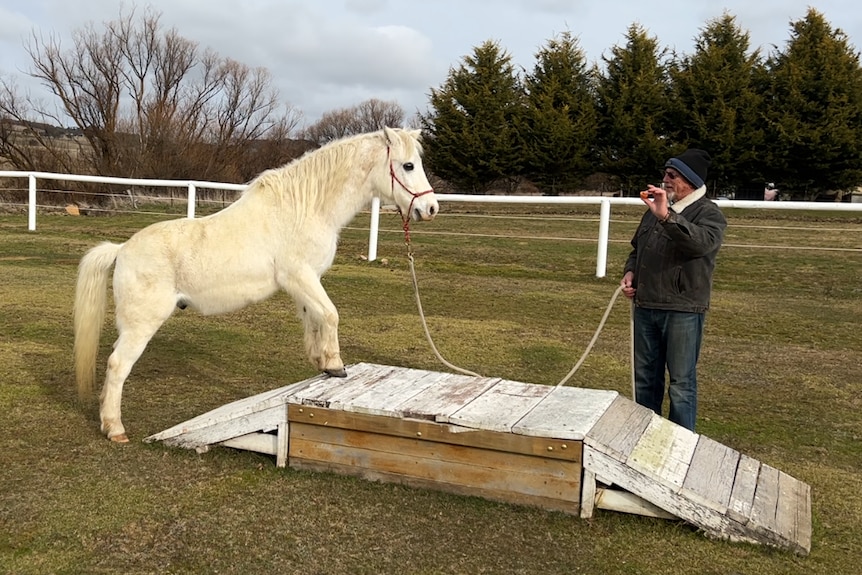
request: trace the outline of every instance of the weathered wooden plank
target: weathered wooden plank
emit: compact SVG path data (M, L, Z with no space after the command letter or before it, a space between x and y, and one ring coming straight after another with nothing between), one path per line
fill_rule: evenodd
M680 488L683 484L698 442L698 435L653 413L650 421L628 458L627 463L632 467L652 479Z
M740 528L739 524L729 519L726 515L683 496L674 486L651 480L638 471L607 454L585 444L584 449L584 469L606 478L615 484L675 516L680 518L702 529L711 535L718 538L755 543L764 543L763 539L753 532Z
M568 502L567 507L578 508L580 496L580 468L571 462L534 458L529 463L521 460L526 456L417 441L410 439L387 436L370 440L360 432L297 424L301 429L292 432L290 464L296 459L324 463L334 463L399 476L423 479L442 484L456 485L477 489L487 489L500 493L514 493L524 496Z
M276 466L280 468L286 467L288 459L289 433L289 427L286 417L285 421L278 425L276 453Z
M329 397L346 386L347 378L340 378L323 375L318 377L305 388L302 393L292 394L287 398L287 403L303 403L311 405L316 405L327 406Z
M335 410L310 406L291 404L288 408L288 420L292 423L302 423L402 437L498 451L558 459L581 463L582 442L534 437L467 428L415 419L403 419Z
M349 377L343 378L330 377L317 380L299 393L292 394L288 401L292 403L299 403L324 407L328 407L332 401L343 400L354 394L360 394L398 368L394 367L363 363L347 367Z
M277 455L278 436L274 434L256 432L232 438L222 442L220 445L227 447L272 455Z
M609 454L623 462L626 460L652 418L653 412L622 396L617 396L608 408L593 427L586 435L584 439L585 444Z
M226 404L144 439L145 442L162 441L181 435L219 425L230 420L249 416L256 412L265 410L269 408L284 405L290 395L310 385L315 378L271 390ZM258 430L249 430L249 432Z
M779 484L779 471L766 464L761 464L749 523L757 530L763 533L774 533L776 529L776 514L778 502Z
M290 456L324 460L314 455L326 452L325 457L342 457L345 453L357 458L353 464L409 475L420 475L419 470L411 470L412 465L433 467L434 479L445 477L449 480L467 485L473 484L474 475L478 477L493 476L492 484L516 491L579 501L581 492L569 492L572 485L580 486L580 467L576 462L441 443L409 438L291 422ZM383 466L393 464L391 470Z
M797 526L798 524L797 541L798 546L797 553L805 555L810 553L812 542L812 527L811 504L811 489L808 484L800 481L798 489Z
M596 483L596 475L591 471L584 469L582 477L580 513L580 517L586 519L592 518L595 507L597 488Z
M506 380L501 380L472 401L448 417L447 422L466 427L491 430L508 433L512 431L512 427L555 388L549 386L524 383Z
M400 369L392 372L367 389L355 394L351 397L341 396L331 402L329 407L333 409L340 409L362 413L399 417L403 416L400 404L409 400L426 389L437 384L449 375L444 373L410 369Z
M802 533L804 526L799 523L799 507L806 504L800 500L805 497L807 490L804 483L779 470L778 477L778 503L775 514L779 537L787 544L799 547L799 539L806 537Z
M370 481L391 482L407 485L416 488L434 490L461 495L478 497L509 504L537 507L541 509L566 513L574 515L578 515L578 506L577 502L523 494L505 490L493 489L486 486L467 486L410 476L330 462L312 461L294 457L290 459L290 468L324 472L331 472L359 477Z
M687 473L682 488L681 493L692 500L706 506L711 507L722 513L727 512L740 455L738 452L705 436L700 435Z
M675 516L630 492L617 489L599 489L596 498L595 507L600 509L663 519L677 519Z
M567 387L556 387L512 427L512 433L582 441L587 432L591 429L619 393L612 391Z
M746 455L741 454L732 490L727 512L731 518L743 525L747 524L751 515L757 482L760 470L760 462Z
M798 528L797 523L797 508L798 496L796 487L800 482L782 471L779 471L779 492L776 510L776 521L777 533L784 541L796 541Z
M763 539L776 546L787 548L799 554L806 555L810 552L811 544L810 499L810 486L766 464L761 464L761 471L758 481L749 526Z
M279 424L283 423L286 413L283 405L277 405L263 410L253 412L227 420L219 420L217 424L205 427L189 430L179 434L172 434L163 438L156 436L148 437L145 441L160 439L167 445L192 449L199 449L205 446L223 442L236 437L259 431L269 431L277 429Z
M354 399L367 393L372 392L378 387L385 387L394 375L406 372L404 368L389 366L376 366L375 368L355 376L346 378L345 385L338 389L333 389L333 393L327 397L327 407L338 409L343 409L352 403Z
M434 420L441 422L446 422L449 416L469 403L489 388L499 382L500 378L477 377L455 374L446 374L446 376L420 393L407 400L400 403L398 408L403 417Z

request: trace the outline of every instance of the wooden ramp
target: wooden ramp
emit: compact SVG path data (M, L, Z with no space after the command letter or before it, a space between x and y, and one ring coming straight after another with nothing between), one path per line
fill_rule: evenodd
M349 366L347 379L316 377L228 404L145 439L205 452L213 444L275 455L278 466L330 471L528 505L590 517L596 508L683 519L714 537L765 544L807 555L811 546L811 487L776 469L672 423L612 391L549 386L363 363Z

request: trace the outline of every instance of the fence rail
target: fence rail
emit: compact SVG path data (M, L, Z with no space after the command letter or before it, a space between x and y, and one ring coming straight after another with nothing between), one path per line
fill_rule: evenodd
M187 218L195 218L197 188L221 190L242 191L247 185L202 181L144 179L22 171L0 171L0 178L26 178L28 182L28 230L36 231L36 196L38 179L49 180L72 181L138 186L187 188ZM600 214L597 246L596 277L605 277L606 271L611 205L643 206L643 202L638 198L624 198L596 196L508 196L453 194L438 194L438 201L445 202L538 204L555 204L568 205L579 204L598 205ZM715 200L719 207L728 208L781 210L839 211L862 212L862 203L725 200ZM371 262L376 259L380 204L379 197L372 200L368 258ZM54 190L42 190L50 193Z

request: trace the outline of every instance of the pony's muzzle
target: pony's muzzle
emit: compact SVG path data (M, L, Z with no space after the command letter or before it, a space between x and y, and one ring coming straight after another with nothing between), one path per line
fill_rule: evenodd
M439 210L439 205L436 200L432 202L429 202L427 206L414 206L412 216L415 221L430 221L434 219Z

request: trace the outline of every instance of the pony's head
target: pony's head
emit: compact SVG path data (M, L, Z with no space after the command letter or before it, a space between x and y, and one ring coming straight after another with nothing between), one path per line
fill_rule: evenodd
M405 220L432 220L439 210L438 202L425 173L422 162L422 149L419 139L420 131L389 128L385 126L382 133L387 149L387 166L388 174L387 183L381 191L381 196L395 204Z

